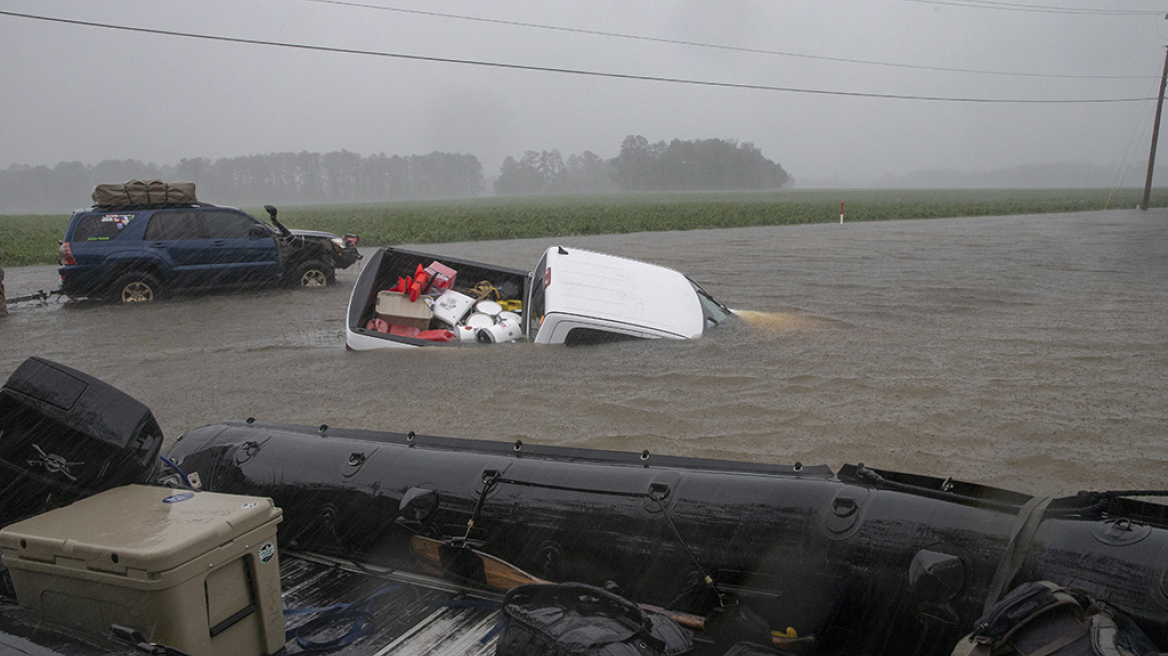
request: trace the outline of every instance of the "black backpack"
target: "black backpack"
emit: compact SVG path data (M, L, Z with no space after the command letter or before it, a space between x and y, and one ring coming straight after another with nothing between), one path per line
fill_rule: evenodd
M503 627L498 638L496 656L678 656L692 649L692 634L664 615L644 611L636 604L604 589L579 583L529 584L515 587L506 594L503 601Z
M974 631L959 642L953 651L953 656L1147 656L1161 653L1146 635L1130 619L1101 602L1093 600L1082 592L1044 581L1024 583L1005 596L975 623Z

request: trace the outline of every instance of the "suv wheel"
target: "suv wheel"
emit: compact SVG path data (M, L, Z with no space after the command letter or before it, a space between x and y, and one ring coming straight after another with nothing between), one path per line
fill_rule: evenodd
M138 272L133 272L121 275L111 287L111 293L110 297L113 302L122 303L152 302L161 296L159 283L157 279L149 274Z
M298 266L290 281L296 286L304 288L315 288L324 287L335 282L335 275L332 268L320 260L311 260Z

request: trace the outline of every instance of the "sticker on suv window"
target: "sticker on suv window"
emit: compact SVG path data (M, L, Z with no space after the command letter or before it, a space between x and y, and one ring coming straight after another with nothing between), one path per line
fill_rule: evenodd
M87 241L102 241L111 239L117 236L136 216L135 214L110 214L99 217L87 218L78 228L78 233L90 233L75 236L79 239L83 238Z

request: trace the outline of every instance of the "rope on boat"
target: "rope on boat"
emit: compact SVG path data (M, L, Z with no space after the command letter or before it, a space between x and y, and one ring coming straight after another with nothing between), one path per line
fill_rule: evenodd
M690 547L677 528L669 514L663 502L663 497L649 492L646 496L656 502L660 508L664 518L677 539L702 576L704 584L713 590L719 599L719 605L724 607L729 605L728 601L729 597L720 589L715 581L702 565Z

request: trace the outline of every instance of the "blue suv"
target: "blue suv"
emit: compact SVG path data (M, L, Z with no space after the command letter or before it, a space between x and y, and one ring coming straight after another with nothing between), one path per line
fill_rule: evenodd
M102 298L121 303L153 301L169 291L236 287L283 283L291 286L320 287L335 282L335 270L347 268L359 259L356 235L339 236L325 232L290 230L277 221L277 208L265 206L275 228L238 209L199 203L178 206L97 206L74 212L59 248L61 291L70 297Z

